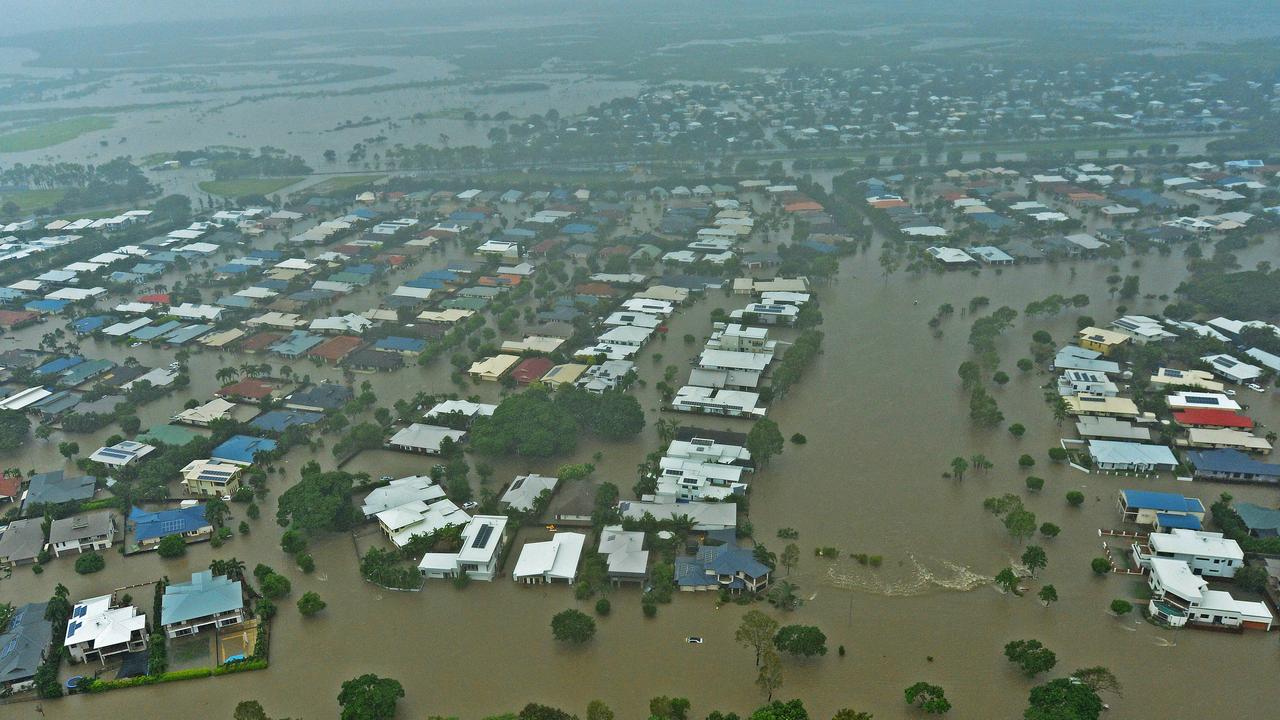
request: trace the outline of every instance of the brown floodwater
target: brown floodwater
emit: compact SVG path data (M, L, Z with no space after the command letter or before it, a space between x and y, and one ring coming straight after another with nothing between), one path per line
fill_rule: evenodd
M1239 498L1275 504L1274 489L1089 475L1046 463L1045 452L1067 428L1056 426L1039 390L1050 374L1019 374L1011 366L1042 326L1061 343L1075 330L1075 313L1044 322L1019 320L999 345L1012 382L992 391L1009 421L1027 425L1025 438L972 428L955 370L967 354L968 319L954 315L936 340L925 325L940 303L963 306L977 294L1018 309L1051 293L1088 293L1095 301L1085 312L1103 321L1116 307L1106 291L1111 261L1015 267L1004 270L882 279L874 249L844 260L838 281L821 289L825 352L770 414L786 434L805 433L808 444L792 446L752 479L751 518L758 539L779 552L778 528L798 529L802 560L790 576L807 602L791 614L756 605L784 622L820 625L833 652L815 661L785 661L781 698L802 697L816 718L847 706L874 712L877 718L917 717L902 701L902 689L920 679L943 685L960 718L1020 717L1031 682L1003 659L1002 646L1015 638L1037 638L1058 653L1060 673L1091 665L1108 665L1125 684L1123 698L1107 697L1115 717L1198 717L1216 713L1228 697L1236 715L1266 717L1275 709L1276 635L1174 631L1108 614L1110 599L1136 596L1134 579L1092 576L1088 561L1099 554L1098 528L1119 524L1113 496L1123 486L1182 491L1209 501L1226 489ZM272 475L271 494L251 534L216 550L200 544L179 560L109 555L105 573L77 577L68 561L55 561L41 577L24 568L0 584L0 598L16 601L42 600L62 581L77 599L167 575L176 579L228 555L285 570L294 582L293 597L314 589L329 603L322 615L305 621L286 603L274 624L270 670L45 702L48 718L168 717L176 705L210 718L227 718L238 701L257 698L273 716L333 717L340 682L368 671L397 678L407 687L399 717L421 718L436 714L478 718L542 701L581 713L590 699L602 698L624 718L643 717L651 695L687 696L698 718L715 708L743 713L762 703L750 651L732 640L744 606L718 606L712 594L679 594L652 619L642 617L637 588L618 589L593 641L581 649L558 646L548 630L552 614L580 604L566 586L523 587L505 579L461 588L431 581L421 593L388 592L361 581L350 536L334 535L314 539L315 574L297 572L279 548L273 501L311 455L295 450L286 460L287 479ZM617 444L584 439L574 457L541 462L495 461L495 488L521 471L552 471L560 462L587 461L600 451L597 476L630 491L637 463L656 446L657 381L667 363L685 368L698 349L680 341L684 333L707 334L711 308L740 306L743 300L713 293L673 319L669 339L643 350L637 364L648 386L637 389L650 423L637 441ZM1021 599L994 590L990 579L1023 550L980 505L986 496L1018 492L1039 518L1062 526L1061 536L1044 542L1050 564ZM144 426L167 419L187 397L205 398L215 387L214 370L246 360L233 353L195 352L189 390L143 408ZM454 392L444 363L368 377L382 406L418 391ZM1180 255L1120 260L1122 271L1142 274L1143 293L1171 293L1186 272ZM345 468L377 475L428 471L432 458L379 451L361 454ZM984 452L996 467L958 482L941 478L951 456ZM168 361L168 352L85 341L85 354L120 359L129 352L148 365ZM44 469L62 465L54 438L32 442L15 465ZM884 556L880 569L813 557L819 545ZM1028 496L1015 460L1024 451L1036 457L1047 488ZM1274 428L1280 417L1275 398L1247 393L1253 415ZM685 424L746 430L746 422L667 414ZM1273 240L1239 254L1245 267L1276 254ZM1045 609L1033 595L1042 582L1055 584L1062 601ZM1062 494L1080 488L1089 500L1079 510L1066 507ZM343 308L367 308L375 290L343 300ZM501 388L486 383L463 392L494 400ZM294 362L297 373L337 377L337 372ZM1128 302L1133 312L1158 312L1164 301ZM34 345L48 325L19 333L19 344ZM86 453L112 430L77 439ZM4 716L30 715L33 705L5 706ZM327 468L334 464L326 446L314 455ZM705 645L685 644L686 635L704 636Z

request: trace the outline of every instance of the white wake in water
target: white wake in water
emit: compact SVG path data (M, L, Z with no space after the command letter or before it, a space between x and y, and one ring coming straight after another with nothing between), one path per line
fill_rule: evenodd
M937 590L968 592L990 584L995 578L977 573L965 566L945 560L930 559L927 564L909 554L906 563L899 567L872 568L858 564L852 560L833 563L827 570L825 583L833 587L892 597L900 597L921 595Z

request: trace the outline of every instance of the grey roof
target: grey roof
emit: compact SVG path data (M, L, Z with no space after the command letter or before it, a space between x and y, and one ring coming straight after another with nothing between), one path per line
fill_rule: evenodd
M27 561L36 558L45 545L45 539L42 523L44 518L31 518L11 522L0 538L0 558L5 558L11 562Z
M45 650L50 647L52 636L51 623L44 618L47 603L30 603L17 609L7 630L0 635L0 684L22 682L32 678L43 659Z
M95 491L95 479L87 476L67 478L62 470L33 475L29 482L28 493L23 506L24 510L40 504L52 504L91 499Z
M56 520L50 525L49 542L55 544L105 535L114 527L113 513L107 509Z
M187 583L177 583L166 586L162 604L162 625L166 626L212 615L237 610L243 608L242 582L232 581L225 576L213 576L211 571L206 570L192 575L191 581Z

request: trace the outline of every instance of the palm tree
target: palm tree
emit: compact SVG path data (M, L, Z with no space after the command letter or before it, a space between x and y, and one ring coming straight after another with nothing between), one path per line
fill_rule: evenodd
M674 439L681 424L678 420L659 419L656 425L661 445L666 446L670 444Z
M231 581L243 581L245 576L246 564L234 557L223 561L223 572Z
M240 375L239 370L233 367L224 367L215 372L215 378L219 383L226 384L236 379Z
M801 604L801 600L797 595L798 586L786 580L777 583L768 595L768 601L777 608L787 610L792 610L796 608Z
M245 363L240 366L239 371L241 375L251 378L256 377L259 366L251 363Z

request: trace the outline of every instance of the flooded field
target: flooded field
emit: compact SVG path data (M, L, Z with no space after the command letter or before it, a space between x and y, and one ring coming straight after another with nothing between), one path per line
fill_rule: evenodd
M925 324L941 302L962 306L978 294L1017 308L1051 293L1091 295L1090 315L1107 318L1115 307L1106 290L1110 261L1014 267L1003 271L881 278L876 247L844 261L838 281L821 289L825 353L771 413L785 434L805 433L807 445L791 445L753 480L751 515L757 539L779 551L778 528L798 529L802 561L789 577L807 602L783 621L818 625L848 656L784 662L783 698L801 697L817 718L845 706L873 711L878 719L916 717L902 701L902 688L920 679L943 685L959 718L1019 716L1031 684L1000 653L1005 642L1036 637L1059 654L1058 672L1094 665L1108 665L1125 685L1123 698L1107 697L1115 717L1196 717L1214 713L1225 695L1238 715L1267 717L1274 706L1275 635L1168 630L1106 612L1111 598L1136 596L1134 579L1093 576L1087 563L1100 552L1097 530L1119 524L1113 496L1122 486L1179 491L1210 501L1227 488L1239 499L1275 504L1274 489L1089 475L1047 463L1045 451L1060 435L1038 388L1050 375L1015 373L1011 383L993 391L1006 417L1029 428L1024 438L972 428L955 369L967 355L968 319L956 316L944 322L942 339L933 338ZM274 622L270 670L44 703L47 717L165 716L179 703L212 718L228 717L237 701L257 698L273 716L332 717L339 683L367 671L400 679L408 691L399 716L413 719L439 714L476 718L539 701L581 712L591 698L605 699L621 717L635 717L654 695L688 696L698 718L714 708L744 712L760 704L751 652L732 641L743 607L717 604L710 594L680 594L652 620L641 616L638 588L618 589L594 641L582 648L560 647L552 640L547 623L558 610L580 606L567 586L518 586L507 578L457 589L450 582L429 582L421 593L383 591L359 578L352 538L336 534L312 541L316 573L298 573L279 547L273 502L311 456L296 450L285 461L286 479L274 475L261 519L219 551L200 544L179 560L109 554L106 574L77 577L68 562L54 562L41 577L24 568L0 584L0 597L13 601L42 600L62 581L76 598L165 576L179 578L220 556L273 565L294 580L293 598L315 589L329 605L317 619L303 619L288 603ZM707 334L711 308L740 306L741 300L713 293L673 319L668 341L650 344L638 359L649 426L637 441L621 444L582 441L575 457L548 462L495 461L494 485L525 471L551 472L559 462L584 462L600 451L596 476L630 491L638 461L657 445L658 394L652 385L667 363L685 367L697 348L677 340L685 333ZM1044 542L1050 561L1025 598L1002 594L991 579L1023 551L981 507L983 497L1018 492L1039 518L1062 526L1061 536ZM188 397L205 398L216 386L214 370L244 359L198 351L191 356L191 388L142 409L143 426L163 421ZM368 377L382 405L415 392L453 391L446 363ZM1075 314L1044 322L1019 320L1000 344L1006 367L1025 353L1032 331L1047 328L1060 343L1075 331ZM431 458L375 450L356 457L345 470L397 475L427 472ZM1177 255L1142 257L1143 292L1171 293L1186 272ZM958 482L940 477L951 456L984 453L996 466ZM45 469L62 466L56 434L7 464ZM168 361L162 351L85 342L85 354L121 360L126 351L148 365ZM813 557L814 546L883 555L881 568ZM1036 456L1045 491L1027 496L1015 459L1023 452ZM1280 406L1272 396L1249 395L1250 413L1272 428L1280 424ZM745 422L666 415L686 424L746 430ZM1275 239L1239 254L1244 267L1275 254ZM1040 583L1055 584L1062 601L1044 608L1033 596ZM464 392L495 401L501 389L487 382ZM1073 510L1062 499L1071 488L1085 492L1088 502ZM337 378L339 371L296 364L296 372ZM34 344L46 327L20 332L16 344ZM1157 311L1163 301L1129 302L1131 312ZM334 465L327 446L313 456L326 468ZM369 300L351 297L342 305L361 310ZM78 441L90 448L111 430ZM683 642L692 633L707 639L701 646ZM4 708L29 715L29 705Z

